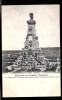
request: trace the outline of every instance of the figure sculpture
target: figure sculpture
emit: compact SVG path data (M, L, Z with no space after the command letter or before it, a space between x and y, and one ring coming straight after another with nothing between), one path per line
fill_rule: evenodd
M30 13L30 20L33 19L33 13Z

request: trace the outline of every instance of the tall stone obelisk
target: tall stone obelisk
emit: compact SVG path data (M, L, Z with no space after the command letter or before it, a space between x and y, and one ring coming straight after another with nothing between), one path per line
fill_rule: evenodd
M28 14L30 15L30 19L31 20L27 21L28 27L27 36L25 42L25 48L28 49L37 50L35 49L39 48L38 37L36 35L36 31L35 26L36 22L37 21L33 20L33 13Z

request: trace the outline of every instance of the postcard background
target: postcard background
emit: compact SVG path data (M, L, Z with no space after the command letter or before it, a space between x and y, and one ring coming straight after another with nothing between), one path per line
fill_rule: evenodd
M24 5L20 6L22 5L17 6L13 5L14 6L2 6L2 50L21 50L24 46L25 39L27 34L27 28L28 28L27 24L27 20L29 20L29 13L32 12L33 12L34 16L34 20L36 20L36 33L39 39L39 43L40 47L60 47L60 18L59 20L60 16L58 15L60 15L59 11L60 7L59 5L26 5L26 6ZM2 74L2 80L3 88L2 86L3 93L3 97L17 97L34 96L60 96L61 92L60 94L60 73L44 73L53 76L59 76L56 78L4 78L7 77L14 77L14 74L9 74L9 73L7 74ZM38 74L37 72L36 74Z
M61 92L60 79L60 73L41 73L39 74L46 76L44 75L48 75L48 77L47 77L41 78L43 77L39 78L19 78L21 77L19 76L15 78L14 79L15 75L19 75L18 74L17 74L13 75L15 74L11 74L7 73L9 74L3 74L3 97L25 97L40 96L61 96ZM33 74L34 73L30 73L32 76ZM25 74L29 74L29 73L25 73ZM36 72L35 74L37 74ZM19 74L20 75L20 72ZM11 78L8 78L9 77Z

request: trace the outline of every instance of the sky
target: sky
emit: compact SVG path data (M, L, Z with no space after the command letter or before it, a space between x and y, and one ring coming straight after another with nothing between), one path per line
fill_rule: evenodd
M36 26L35 24L36 30L36 35L38 36L39 46L39 47L43 48L41 47L60 47L60 6L58 5L4 5L6 6L2 6L2 50L20 50L25 47L24 46L25 39L27 35L27 31L28 27L27 20L29 20L30 19L29 14L30 13L32 12L33 14L33 18L36 22Z

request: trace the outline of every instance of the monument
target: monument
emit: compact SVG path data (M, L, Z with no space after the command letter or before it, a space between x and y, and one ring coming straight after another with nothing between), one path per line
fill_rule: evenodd
M36 22L37 21L33 20L33 13L30 13L30 20L28 22L27 20L28 28L26 39L25 42L25 46L22 51L24 52L22 53L26 55L30 54L31 52L32 54L37 56L37 54L38 54L40 50L39 46L38 37L36 35L36 31L35 26ZM27 54L27 53L28 53L28 54Z
M36 35L36 31L35 26L36 22L37 21L33 20L33 13L30 13L30 19L31 20L27 21L28 27L27 35L25 43L25 48L35 50L39 48L38 37Z
M35 28L36 22L37 21L33 20L33 13L28 14L30 15L30 19L31 20L27 21L28 26L27 35L25 41L24 48L22 48L22 54L20 55L12 66L12 70L13 68L14 72L17 72L19 70L25 70L23 71L27 70L26 71L32 70L31 71L35 70L39 70L43 71L46 70L46 57L43 55L41 55L41 49L39 47L38 36L36 34L36 29Z

